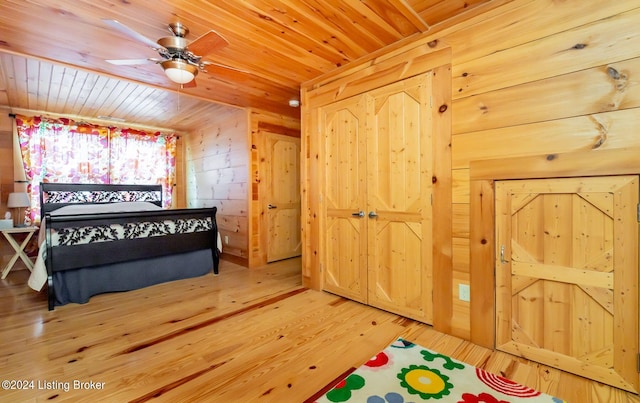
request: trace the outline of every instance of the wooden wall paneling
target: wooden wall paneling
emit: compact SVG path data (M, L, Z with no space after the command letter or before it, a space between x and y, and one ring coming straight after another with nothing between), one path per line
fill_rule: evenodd
M469 264L469 237L468 232L465 237L457 237L454 229L452 241L452 313L451 328L452 334L467 340L470 339L470 302L462 301L459 294L459 285L470 285ZM454 204L454 218L456 207L459 205ZM454 228L455 226L455 217L454 219Z
M303 107L301 118L301 122L303 130L301 137L301 188L302 198L301 202L302 216L301 224L302 228L302 285L314 289L323 289L323 269L321 263L321 251L324 244L324 238L320 230L323 226L321 220L321 196L319 183L324 183L324 178L319 160L319 155L322 151L323 140L318 126L320 122L319 116L320 112L318 108L305 107L310 104L309 90L305 87L301 87L301 99Z
M8 211L6 206L9 193L14 192L14 177L13 154L13 149L12 132L10 131L0 130L0 215L4 218L5 211ZM1 108L0 113L2 113Z
M559 2L554 0L518 0L509 2L502 7L498 4L494 4L495 8L489 12L485 12L463 24L449 26L439 34L453 47L453 64L456 66L467 61L498 53L504 50L557 34L587 24L638 8L638 3L634 0L625 0L613 2L571 0ZM568 50L577 43L568 42L563 50ZM458 78L458 72L454 67L454 78ZM510 60L508 67L518 63ZM436 32L437 26L431 30ZM458 88L454 86L454 94ZM499 3L494 0L489 3Z
M469 285L470 282L468 273L454 271L452 277L452 313L451 328L453 333L458 337L466 340L470 339L470 331L469 327L470 319L469 310L470 302L462 301L459 294L459 285Z
M250 265L259 263L263 265L267 263L266 253L266 242L260 234L260 230L265 231L266 227L264 217L264 213L261 207L261 199L264 187L263 179L264 175L261 169L261 151L265 147L265 142L259 131L259 118L252 114L251 127L251 166L250 215Z
M470 297L471 301L470 308L470 340L474 343L489 348L494 348L495 342L495 294L494 261L494 200L493 181L487 180L476 180L472 179L471 183L470 252Z
M453 285L452 270L452 198L451 159L451 133L452 117L450 80L451 82L451 65L446 64L433 69L432 90L432 113L433 169L434 175L432 179L433 193L432 207L433 217L432 249L433 257L432 265L433 281L432 285L434 306L433 313L433 325L437 330L450 334L458 333L452 328L452 289Z
M640 122L640 108L629 109L528 124L466 133L453 136L453 168L468 168L472 160L496 159L506 157L517 157L553 153L565 153L573 151L602 150L609 150L640 146L640 139L635 132Z
M469 239L470 232L469 213L469 203L453 203L452 206L452 236L455 238L462 238Z
M186 208L186 174L185 170L186 166L185 137L184 135L179 135L176 144L176 177L172 195L172 208Z
M10 110L0 107L0 216L4 219L4 214L8 211L7 204L9 193L16 191L14 179L13 138L13 119L9 117ZM14 250L3 237L0 241L0 265L4 266L12 256L14 252ZM22 261L18 260L16 267L24 267Z
M246 182L242 182L238 183L221 183L213 188L213 199L242 199L248 194Z
M468 169L452 169L452 203L469 203L469 173Z
M457 98L486 93L498 89L511 87L526 82L531 82L562 75L611 63L616 63L640 56L640 27L637 22L640 17L640 8L628 12L610 16L604 25L600 20L565 31L559 31L552 35L505 49L467 62L455 63L453 87ZM536 69L530 69L535 63ZM496 69L497 65L505 68Z
M452 262L452 267L454 272L454 276L461 278L466 277L468 281L470 258L470 256L468 252L470 243L470 238L468 237L460 238L462 237L453 237L452 240L453 255ZM457 285L454 289L454 293L458 294Z
M249 142L249 112L239 109L230 109L215 117L215 122L188 135L186 139L186 171L187 179L186 190L188 207L208 207L215 206L219 209L217 215L223 246L223 257L229 256L234 262L245 265L249 264L249 227L247 223L249 215L249 194L248 187L250 165Z
M249 228L248 223L247 217L245 217L234 215L226 215L220 217L217 221L219 229L231 233L247 233Z
M454 101L454 116L453 133L456 134L535 122L544 121L632 108L640 107L640 88L628 81L640 73L640 58L634 58L626 61L611 63L554 77L460 99ZM561 97L557 94L571 94L571 97ZM574 102L578 98L582 102ZM524 109L528 113L520 113Z
M522 157L504 158L497 160L480 160L471 162L471 180L477 180L492 179L496 180L520 178L570 177L579 176L634 174L638 172L638 166L640 151L640 146L626 149L602 150L595 152L583 151Z

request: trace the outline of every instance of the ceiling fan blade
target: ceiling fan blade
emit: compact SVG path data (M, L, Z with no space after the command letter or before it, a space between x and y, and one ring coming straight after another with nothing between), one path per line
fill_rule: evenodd
M215 50L223 47L228 45L229 43L226 39L216 32L212 30L202 35L190 43L187 47L189 51L196 55L201 56L205 55Z
M222 68L236 71L247 74L251 74L249 71L238 68L232 66L214 62L208 61L203 61L202 63L205 67L209 65L216 66Z
M116 65L140 65L144 64L155 63L155 59L112 59L110 60L104 60L107 62Z
M137 32L116 20L104 19L103 18L103 22L110 26L114 29L136 40L149 46L154 49L163 48L159 44L152 40Z

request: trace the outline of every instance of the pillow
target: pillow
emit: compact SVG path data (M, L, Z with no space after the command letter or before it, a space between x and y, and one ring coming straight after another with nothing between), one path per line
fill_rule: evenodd
M107 213L134 212L141 211L162 210L162 207L161 207L149 202L121 202L117 203L89 204L67 205L51 212L51 215L65 215L84 214Z

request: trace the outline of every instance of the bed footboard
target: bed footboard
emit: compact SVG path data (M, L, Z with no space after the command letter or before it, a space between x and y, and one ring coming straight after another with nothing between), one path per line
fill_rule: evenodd
M46 231L46 262L49 291L49 310L53 309L55 302L54 273L69 270L165 256L210 248L212 254L214 274L218 274L219 260L219 251L217 247L218 230L216 220L217 207L212 208L167 210L73 215L45 215Z

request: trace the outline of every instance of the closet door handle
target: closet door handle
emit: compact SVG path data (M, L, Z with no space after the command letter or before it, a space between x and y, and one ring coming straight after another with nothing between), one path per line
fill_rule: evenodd
M277 208L277 206L270 204L268 204L267 208L269 209L273 209Z
M351 214L353 216L362 217L366 216L365 215L364 211L358 211L360 212L355 212Z
M368 215L370 219L371 218L375 218L379 215L373 211L370 211Z

